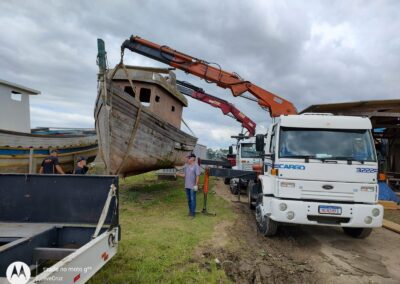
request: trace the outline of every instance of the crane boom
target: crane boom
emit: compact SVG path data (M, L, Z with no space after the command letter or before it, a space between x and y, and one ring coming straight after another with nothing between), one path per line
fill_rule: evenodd
M228 115L234 118L241 123L242 127L246 128L248 131L250 136L254 136L256 128L256 123L244 114L232 104L227 101L206 93L204 90L187 82L177 80L177 87L178 91L185 95L189 96L197 100L201 101L210 105L217 108L220 108L224 115Z
M208 62L177 51L165 46L161 46L152 42L148 41L137 36L133 36L128 40L124 41L121 47L122 56L126 48L132 51L161 62L199 77L209 82L215 83L222 88L229 88L234 96L239 96L246 92L249 92L256 97L260 106L268 109L272 118L284 114L296 114L297 110L292 103L254 84L249 81L243 80L240 76L235 73L228 72L222 69L217 64L217 68Z

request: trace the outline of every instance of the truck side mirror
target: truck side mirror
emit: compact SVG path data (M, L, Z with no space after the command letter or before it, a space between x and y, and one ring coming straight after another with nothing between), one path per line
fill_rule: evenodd
M229 154L232 155L233 153L233 147L231 146L229 146Z
M265 143L264 139L264 135L262 134L257 134L256 137L256 151L260 152L264 152Z

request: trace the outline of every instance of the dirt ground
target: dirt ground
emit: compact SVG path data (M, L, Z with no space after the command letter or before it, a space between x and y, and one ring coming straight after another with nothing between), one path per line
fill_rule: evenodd
M400 283L400 235L382 228L374 230L368 238L363 240L354 239L345 235L340 228L312 226L297 226L281 227L277 236L271 238L267 238L257 233L254 214L248 207L246 197L242 195L241 202L230 202L237 217L234 222L224 222L217 225L213 239L197 249L195 259L211 270L211 265L216 265L220 269L224 269L229 278L236 283ZM217 194L230 201L236 201L237 197L232 195L222 181L218 181L214 190ZM213 264L205 259L213 259Z

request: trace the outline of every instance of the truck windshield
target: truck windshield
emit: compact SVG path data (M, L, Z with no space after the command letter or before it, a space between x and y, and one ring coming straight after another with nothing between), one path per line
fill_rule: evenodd
M255 143L242 143L241 146L241 157L244 158L260 158L260 153L256 151L256 148Z
M279 158L307 158L316 159L339 160L366 161L376 161L373 146L372 136L368 130L352 130L320 129L296 128L282 127L280 132L279 153Z

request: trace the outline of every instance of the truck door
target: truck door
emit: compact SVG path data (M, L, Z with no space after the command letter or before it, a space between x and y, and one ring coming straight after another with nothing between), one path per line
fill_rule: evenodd
M265 174L269 175L271 174L271 170L275 161L275 156L276 144L277 138L276 140L277 134L277 124L273 125L269 132L270 134L267 140L266 148L265 165L264 163L265 170Z

